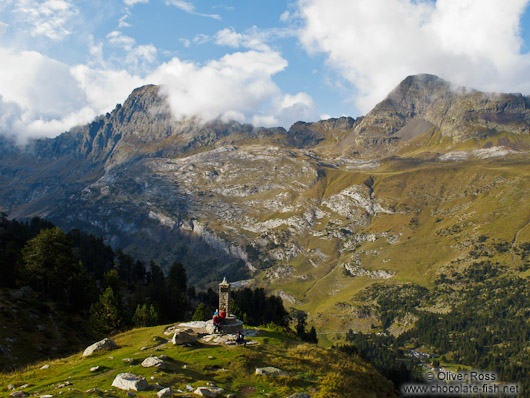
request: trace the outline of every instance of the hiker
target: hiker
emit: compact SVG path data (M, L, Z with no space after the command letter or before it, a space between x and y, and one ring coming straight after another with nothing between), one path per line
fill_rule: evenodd
M213 317L213 321L214 329L213 333L217 333L220 332L220 326L222 322L222 320L218 311L219 310L216 310Z
M239 331L236 336L235 343L236 341L236 345L240 345L243 344L246 348L246 343L247 343L245 339L244 340L244 335Z
M227 315L225 310L223 309L222 309L219 315L221 322L221 324L223 324L226 318L226 314Z

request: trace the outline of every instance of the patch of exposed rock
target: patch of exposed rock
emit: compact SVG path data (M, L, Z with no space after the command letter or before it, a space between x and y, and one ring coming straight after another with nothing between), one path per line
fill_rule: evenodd
M83 353L83 356L89 356L97 352L107 350L111 350L119 348L117 344L112 340L110 339L106 338L93 344L86 348Z
M137 391L141 391L145 390L148 386L148 384L145 378L131 373L119 373L115 378L112 384L112 386L122 390L130 391L129 390Z

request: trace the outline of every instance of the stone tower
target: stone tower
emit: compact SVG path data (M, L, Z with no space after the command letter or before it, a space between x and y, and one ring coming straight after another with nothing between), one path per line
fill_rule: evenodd
M229 306L230 300L230 285L226 280L226 276L221 283L219 285L219 311L225 310L227 315L230 315L230 310Z

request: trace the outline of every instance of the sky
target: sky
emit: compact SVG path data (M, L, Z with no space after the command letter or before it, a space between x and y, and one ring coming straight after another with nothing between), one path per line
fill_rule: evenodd
M29 137L53 137L79 124L85 124L123 102L134 88L147 84L160 84L176 119L194 115L206 121L218 118L269 127L282 126L287 128L298 120L315 121L332 117L364 115L408 75L423 73L435 74L458 85L490 92L516 92L530 95L530 0L137 0L0 0L0 131L23 142Z

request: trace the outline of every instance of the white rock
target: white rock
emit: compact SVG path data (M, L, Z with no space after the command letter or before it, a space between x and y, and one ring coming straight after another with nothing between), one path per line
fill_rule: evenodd
M157 394L158 398L171 397L173 397L173 393L171 389L172 388L165 388L157 392Z
M145 378L131 373L121 373L117 375L112 384L113 387L124 390L128 390L141 391L147 389L148 384Z
M172 343L175 345L186 344L196 342L198 339L198 335L189 333L181 331L183 332L176 331L172 339Z
M50 365L48 364L43 365L40 369L42 370L45 370L50 368Z
M106 338L102 340L93 344L86 348L84 352L83 351L83 356L89 356L97 352L104 350L110 350L118 348L117 344L112 340Z
M217 387L207 387L203 386L205 387L198 387L194 392L194 394L201 396L207 397L211 397L215 398L219 395L224 393L224 389Z
M265 367L263 368L256 368L255 374L257 375L270 376L288 376L288 373L280 369L273 367Z
M153 356L145 359L141 364L144 367L153 367L164 368L165 366L165 364L163 360L155 356Z
M96 366L91 368L90 367L90 372L95 372L99 370L100 368L100 366Z

